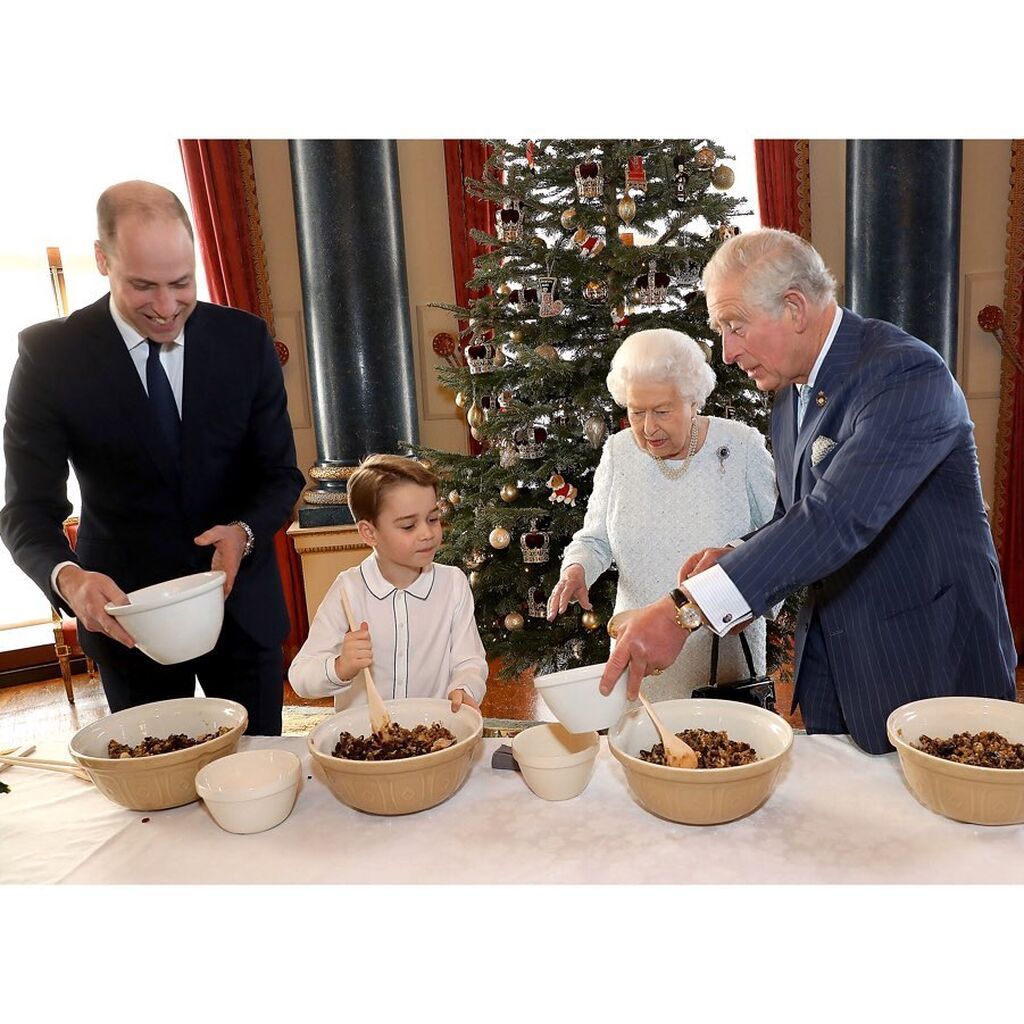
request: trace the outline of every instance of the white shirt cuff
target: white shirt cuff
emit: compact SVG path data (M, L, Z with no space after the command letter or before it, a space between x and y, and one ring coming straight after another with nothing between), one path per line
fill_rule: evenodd
M751 610L742 595L719 565L715 565L683 582L685 587L708 621L710 629L719 636L723 636L736 626L751 618Z
M67 603L67 597L57 588L57 578L60 572L65 566L78 564L70 560L66 560L57 564L51 573L50 581L51 589L57 594Z
M743 538L737 538L727 542L725 546L729 548L737 548L743 544L744 542Z
M339 687L346 687L350 686L353 680L344 680L339 677L335 669L335 664L337 655L333 654L326 655L324 666L326 679L333 685Z

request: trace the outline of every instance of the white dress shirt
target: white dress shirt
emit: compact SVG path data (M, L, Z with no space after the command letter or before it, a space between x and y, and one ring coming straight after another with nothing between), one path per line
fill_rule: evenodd
M123 339L140 378L143 388L147 395L146 366L149 354L149 346L145 343L148 339L137 331L123 316L118 309L111 294L109 301L110 314ZM180 333L173 341L161 344L160 361L169 380L180 418L182 414L182 403L184 356L184 324ZM52 589L59 594L56 584L57 577L62 568L76 563L69 561L62 561L52 570L50 580Z
M401 590L386 580L381 573L374 551L361 564L340 573L326 594L310 626L308 638L290 665L288 679L297 693L310 698L334 695L336 710L367 703L362 671L351 681L340 680L333 667L348 628L339 590L344 585L357 623L367 621L373 650L372 672L375 684L384 699L412 697L446 697L453 689L462 688L480 705L485 693L488 670L485 652L475 623L473 597L466 575L455 566L432 564L409 586Z
M719 636L724 636L732 629L751 618L750 608L743 596L720 566L715 565L707 570L692 577L685 582L685 587L708 621L709 628ZM842 308L837 306L832 324L804 387L809 389L814 387L817 376L839 328L842 318ZM737 546L743 541L732 541L729 546Z

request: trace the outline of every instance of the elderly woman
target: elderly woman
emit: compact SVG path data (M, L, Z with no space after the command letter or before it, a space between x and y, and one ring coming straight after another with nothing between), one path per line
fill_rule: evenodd
M564 612L572 600L590 609L588 588L615 561L619 573L615 612L639 608L662 597L677 585L679 568L688 555L703 548L722 546L747 534L771 518L777 500L773 462L760 432L738 421L698 415L715 384L715 376L698 344L681 332L659 329L637 332L628 337L614 355L606 383L615 402L627 410L631 429L611 435L604 446L583 524L563 553L561 576L548 601L548 620ZM674 665L643 681L642 692L651 700L690 696L691 690L710 681L711 634L699 629L689 640ZM720 641L719 682L744 678L750 675L738 639L729 636ZM765 624L763 618L756 620L745 630L758 672L765 671Z

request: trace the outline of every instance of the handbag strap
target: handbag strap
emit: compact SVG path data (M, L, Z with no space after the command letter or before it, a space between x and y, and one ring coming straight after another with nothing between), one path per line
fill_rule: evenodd
M711 663L711 685L718 685L717 676L719 653L719 647L720 639L717 634L712 634ZM749 671L750 677L754 677L756 674L750 648L744 631L738 634L739 639L743 650Z

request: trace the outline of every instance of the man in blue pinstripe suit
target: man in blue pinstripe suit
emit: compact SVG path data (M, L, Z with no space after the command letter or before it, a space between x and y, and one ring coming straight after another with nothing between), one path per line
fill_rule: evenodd
M779 494L775 517L757 532L726 548L697 551L680 569L680 588L642 611L621 630L601 686L607 692L629 662L629 696L635 696L642 677L672 663L692 629L706 627L722 635L762 614L794 590L809 587L797 625L795 698L809 733L848 733L866 752L887 753L886 718L896 706L932 695L978 695L1014 700L1016 660L997 560L982 497L973 429L964 396L938 353L890 323L860 317L835 303L834 280L816 251L796 235L768 228L728 240L705 268L704 285L712 325L722 338L724 361L738 364L762 391L773 391L772 440Z

